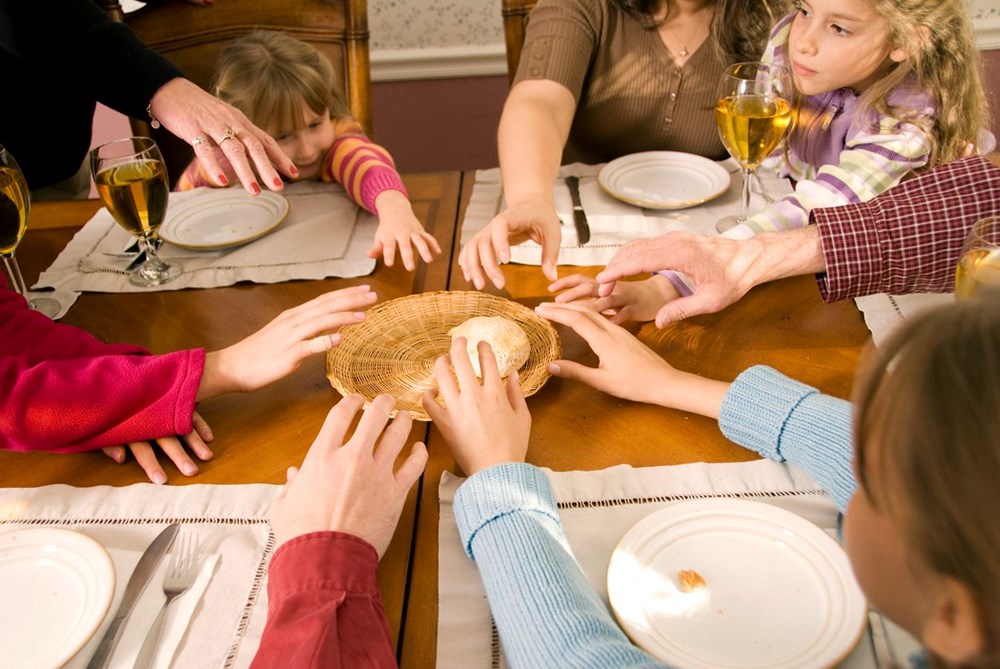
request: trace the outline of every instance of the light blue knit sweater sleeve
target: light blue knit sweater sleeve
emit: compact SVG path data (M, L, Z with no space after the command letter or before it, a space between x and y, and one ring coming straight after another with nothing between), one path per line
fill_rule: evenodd
M757 366L744 371L733 383L725 397L720 411L719 426L727 438L769 459L791 463L809 472L833 498L842 512L856 487L851 465L853 455L851 426L851 406L849 402L821 394L816 389L788 378L769 367Z
M477 564L508 663L512 668L593 667L664 667L629 641L579 567L566 541L547 477L536 467L521 463L507 463L479 472L462 484L454 499L454 512L464 548Z

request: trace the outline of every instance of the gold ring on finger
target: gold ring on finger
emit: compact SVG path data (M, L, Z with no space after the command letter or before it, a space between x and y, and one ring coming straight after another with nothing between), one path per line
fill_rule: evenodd
M235 131L231 128L227 128L223 136L217 143L221 145L224 141L232 139L237 139L237 135Z

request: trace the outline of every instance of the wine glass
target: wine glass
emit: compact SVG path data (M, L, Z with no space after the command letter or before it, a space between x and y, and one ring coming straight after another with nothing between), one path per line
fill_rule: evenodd
M955 289L956 298L962 300L971 298L982 288L988 286L1000 286L1000 217L990 216L977 221L970 230L965 239L959 261L956 268Z
M90 152L91 169L98 193L108 210L120 226L137 238L145 260L128 275L130 283L137 286L150 287L162 285L178 277L183 272L178 265L168 265L157 256L157 234L166 212L169 190L166 168L161 153L152 138L136 136L112 141L95 148Z
M744 62L730 65L722 75L718 89L718 101L715 108L715 117L722 141L729 153L743 169L743 183L737 216L723 217L716 225L717 231L722 232L746 221L750 198L750 183L753 172L764 159L774 151L787 131L792 118L792 107L791 103L792 85L789 71L784 67L755 62Z
M20 168L13 156L6 148L0 145L0 253L9 276L12 289L26 298L30 307L52 318L60 312L60 303L54 299L41 297L29 298L26 284L15 257L14 253L26 230L30 209L30 196L26 181Z

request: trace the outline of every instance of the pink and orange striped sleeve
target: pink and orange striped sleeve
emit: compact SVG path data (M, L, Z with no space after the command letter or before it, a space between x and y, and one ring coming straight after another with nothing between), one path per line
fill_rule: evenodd
M340 183L351 198L367 210L377 214L374 201L378 195L387 190L396 190L408 195L389 153L369 139L358 122L352 118L333 120L335 135L334 142L327 156L321 176L323 181Z

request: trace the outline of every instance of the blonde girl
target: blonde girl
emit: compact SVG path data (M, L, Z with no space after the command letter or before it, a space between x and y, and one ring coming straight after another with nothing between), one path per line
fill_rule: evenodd
M995 140L987 130L988 116L978 68L978 56L966 0L798 0L795 11L776 24L763 60L789 68L797 94L797 120L783 153L775 155L784 175L796 180L795 192L747 219L745 223L724 233L727 237L746 238L762 231L778 231L807 226L811 209L867 201L916 172L973 152L991 152ZM636 320L651 320L664 303L694 290L681 275L666 270L652 279L627 285L620 282L610 296L591 304L625 313ZM592 300L598 295L595 281L575 274L552 283L551 290L566 290L557 301Z
M1000 666L1000 505L1000 293L976 300L953 304L910 321L861 369L853 406L790 379L767 367L751 367L730 384L676 370L626 331L580 305L539 305L538 313L579 333L600 357L596 369L565 360L554 361L548 371L621 397L699 413L717 419L724 435L761 456L803 467L826 489L843 512L843 545L869 603L921 641L928 655L911 658L912 666L995 667ZM453 506L464 550L477 564L510 667L661 667L659 663L629 642L569 552L547 477L525 461L531 420L515 378L504 385L485 346L481 351L484 373L481 386L459 340L436 370L445 408L429 395L423 403L468 478L457 491Z
M427 263L442 251L434 237L425 231L414 214L401 179L388 152L368 139L359 123L352 118L336 88L333 69L328 60L313 47L284 33L268 31L259 31L233 41L220 56L214 89L215 95L236 107L273 137L298 170L296 180L309 179L340 183L353 200L380 218L374 246L368 251L369 257L382 257L387 266L392 266L397 250L407 270L414 270L414 248ZM177 183L178 190L217 185L196 160L189 165ZM228 181L233 182L234 173L219 153Z

